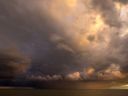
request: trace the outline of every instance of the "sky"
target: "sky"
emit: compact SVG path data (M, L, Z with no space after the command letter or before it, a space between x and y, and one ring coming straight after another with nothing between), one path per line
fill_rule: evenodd
M40 77L46 80L49 79L62 79L63 75L67 79L75 80L88 79L98 78L103 79L110 77L110 79L121 79L127 77L128 57L128 51L127 47L128 37L128 28L127 30L128 23L127 18L128 20L128 0L9 0L0 0L0 70L0 77L1 79L5 77L10 78L18 78L18 76L25 75L32 78Z

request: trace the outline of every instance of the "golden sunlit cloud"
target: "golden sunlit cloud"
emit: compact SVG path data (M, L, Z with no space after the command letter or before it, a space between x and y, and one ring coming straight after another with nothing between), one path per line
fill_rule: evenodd
M90 67L85 70L85 74L90 77L92 75L95 73L95 69L92 67Z
M90 31L95 34L99 31L97 30L100 30L102 27L103 29L104 23L100 15L96 15L95 18L95 20L94 20L92 25L91 26Z
M95 47L96 46L100 44L98 43L97 42L98 36L97 36L101 31L99 30L103 30L103 29L105 26L105 24L101 16L97 13L89 13L87 14L91 17L88 18L88 26L87 30L85 29L83 30L82 35L77 35L76 38L77 36L76 43L77 44L79 44L77 45L83 48L85 48L91 44L91 46ZM78 24L82 25L80 23L80 22ZM85 27L87 26L86 24Z
M114 5L115 3L115 7L118 12L120 12L123 5L121 3L115 2Z
M92 21L90 18L89 22L89 26L90 25L88 29L88 32L85 31L85 35L84 33L83 35L79 37L79 42L80 46L84 46L85 47L89 45L90 43L94 45L91 46L95 46L99 43L96 42L97 38L97 36L101 29L102 30L103 29L105 25L100 15L96 15L94 16L95 18L94 17ZM91 17L91 14L90 15Z
M88 45L89 43L89 42L86 38L85 40L85 36L84 36L80 39L79 40L79 44L80 46L84 46L84 47Z
M77 4L77 0L65 0L65 3L70 7L75 7Z

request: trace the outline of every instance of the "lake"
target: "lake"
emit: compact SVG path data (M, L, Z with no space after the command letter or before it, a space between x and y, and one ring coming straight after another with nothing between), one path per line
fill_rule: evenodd
M30 89L4 89L2 90L1 88L0 92L0 96L127 96L128 92L128 90L101 90L103 89L94 90L90 89L92 90L86 90L88 89L84 90L38 90L32 89L34 90Z
M32 87L0 87L0 96L128 96L128 86L126 82L126 84L121 82L107 81L92 81L76 82L67 82L53 81L51 82L39 82L34 88Z

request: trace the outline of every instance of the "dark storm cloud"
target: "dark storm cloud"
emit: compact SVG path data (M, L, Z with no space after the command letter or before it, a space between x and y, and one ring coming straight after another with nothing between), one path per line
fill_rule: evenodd
M15 47L31 59L31 65L29 71L31 73L38 73L36 72L48 73L52 74L53 73L58 73L58 72L62 73L70 67L70 68L77 62L73 60L76 57L72 55L72 53L64 48L59 48L57 47L58 43L63 43L61 42L53 42L51 39L52 36L56 34L57 35L61 37L65 38L63 34L64 30L62 26L54 20L49 15L46 10L41 9L38 5L39 3L47 1L47 0L0 0L0 34L4 34L5 38L5 39L0 41L4 43L7 40L12 43L13 43ZM7 75L10 75L8 71L12 71L12 68L9 59L14 57L10 55L7 59L7 63L6 62L1 60L0 62L2 62L6 63L5 65L0 63L0 66ZM10 44L9 46L8 43L0 47L4 48L10 48ZM67 40L65 43L66 47L70 46L70 43L69 45ZM18 70L18 68L17 70L18 64L17 67L14 67L14 72ZM18 58L17 56L13 59ZM8 61L10 65L8 66Z
M112 0L91 0L92 6L94 7L94 11L96 8L97 11L101 13L102 18L104 19L105 23L111 26L115 26L120 27L121 25L118 14L115 8L114 3Z
M17 51L19 50L11 49L1 49L0 52L0 79L12 79L18 77L20 75L24 74L29 66L30 62L30 60L26 57L22 55L22 54Z

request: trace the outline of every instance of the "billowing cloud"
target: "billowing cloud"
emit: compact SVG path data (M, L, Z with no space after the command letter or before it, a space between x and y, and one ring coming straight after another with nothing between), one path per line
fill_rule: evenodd
M64 78L67 80L82 80L80 72L75 72L73 73L69 74Z
M39 75L35 76L36 75L30 75L32 76L27 76L27 79L30 80L35 80L48 81L53 81L60 80L64 80L63 77L64 76L58 75L51 75L53 76L47 75L43 76Z
M105 23L106 23L111 26L116 26L120 27L121 25L119 18L119 14L118 14L116 9L115 8L114 2L111 0L104 0L106 1L100 0L93 0L91 1L93 6L93 7L97 9L101 14L103 19L104 19Z
M29 70L27 70L27 74L33 74L33 75L42 73L46 75L44 79L57 78L61 78L57 75L53 76L55 74L61 74L65 75L70 74L69 77L73 79L79 79L81 74L80 72L85 68L90 66L94 68L90 69L85 72L89 73L85 75L93 76L92 74L103 69L105 69L112 64L119 64L121 69L126 72L127 72L127 58L128 57L127 52L128 52L127 47L128 34L127 24L128 26L127 19L127 4L121 4L127 1L125 0L81 0L66 0L62 1L58 0L14 0L9 1L5 0L0 0L0 34L6 38L0 40L1 44L0 46L3 50L5 48L16 47L22 53L27 57L31 58L31 64ZM72 73L76 71L78 73Z

